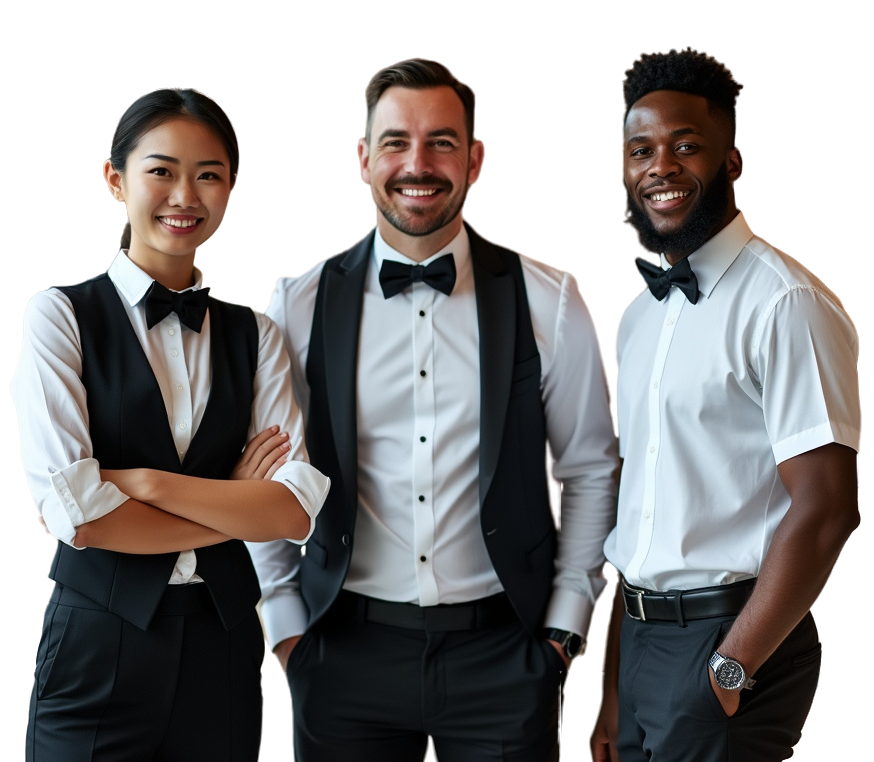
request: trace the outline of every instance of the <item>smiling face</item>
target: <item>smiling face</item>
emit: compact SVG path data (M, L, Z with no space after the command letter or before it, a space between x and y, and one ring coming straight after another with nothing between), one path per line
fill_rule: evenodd
M232 185L227 152L221 140L213 130L200 122L185 118L176 118L156 126L143 135L129 156L121 173L108 160L104 166L105 179L113 195L126 204L131 230L130 258L145 271L169 287L175 287L166 280L176 280L174 273L185 274L190 282L195 250L215 232L223 217Z
M478 178L483 158L483 143L472 141L467 134L464 107L458 95L448 85L420 90L394 86L387 89L380 98L373 113L369 140L361 138L358 148L362 180L369 184L378 210L379 232L389 245L413 259L420 261L438 251L457 234L462 224L461 211L469 186Z
M654 251L665 253L669 261L674 263L698 248L729 223L737 214L731 183L741 175L742 163L739 151L731 145L731 129L727 121L711 110L708 101L702 96L660 89L647 94L634 103L626 118L624 145L624 179L629 199L629 221L638 229L643 245Z

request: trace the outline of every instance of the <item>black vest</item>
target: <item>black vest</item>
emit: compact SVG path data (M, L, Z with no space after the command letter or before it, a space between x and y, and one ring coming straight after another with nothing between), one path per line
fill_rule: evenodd
M548 501L545 422L540 390L541 366L532 327L519 255L483 240L468 226L475 282L480 343L481 407L479 481L481 527L491 561L522 622L533 632L541 625L552 590L557 531ZM300 576L302 593L312 622L323 615L342 587L350 562L357 507L356 371L359 327L365 277L372 253L373 233L350 250L326 262L322 272L316 302L306 370L310 393L307 427L307 445L312 464L331 479L332 486L303 557Z
M246 308L209 299L212 374L209 399L201 422L182 463L177 454L158 383L110 279L105 274L76 286L59 288L72 302L80 332L83 363L82 380L86 390L93 455L104 469L150 468L213 479L228 478L245 444L250 422L254 377L257 366L258 328L252 311ZM59 542L49 577L81 593L139 627L146 630L170 578L178 553L146 555L121 553L91 548L77 550ZM206 582L226 629L230 629L252 610L260 596L259 585L247 550L241 541L234 540L196 550L197 572Z

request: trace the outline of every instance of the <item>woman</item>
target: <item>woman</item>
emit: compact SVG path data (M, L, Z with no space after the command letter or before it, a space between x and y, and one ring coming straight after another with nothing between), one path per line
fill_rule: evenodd
M260 669L264 645L255 605L261 593L244 542L281 539L304 543L327 492L328 480L307 463L299 412L292 397L287 357L277 327L263 315L209 298L194 263L195 250L218 229L236 177L239 153L232 125L217 104L194 90L158 90L137 100L121 118L103 174L112 195L126 204L129 222L120 251L107 273L77 286L54 288L36 295L27 308L22 356L13 384L28 480L46 529L60 541L50 573L56 584L46 614L38 655L27 737L27 760L257 760L261 725Z

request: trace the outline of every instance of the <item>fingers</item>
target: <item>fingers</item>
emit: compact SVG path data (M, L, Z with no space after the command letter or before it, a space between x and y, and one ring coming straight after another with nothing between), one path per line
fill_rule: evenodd
M231 475L231 479L259 479L270 478L286 460L290 446L287 432L280 432L278 426L274 426L259 433L248 443Z

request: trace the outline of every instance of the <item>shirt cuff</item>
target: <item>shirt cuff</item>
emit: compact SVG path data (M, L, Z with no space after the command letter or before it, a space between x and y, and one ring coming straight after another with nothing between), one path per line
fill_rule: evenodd
M586 595L562 588L554 588L547 610L544 622L544 627L565 630L580 635L585 643L590 625L594 607L594 600ZM597 598L606 585L606 580L600 578L590 579L593 589L593 597Z
M306 543L315 528L315 520L323 505L328 494L331 480L311 465L303 461L292 460L282 465L273 476L272 480L282 483L295 495L310 518L309 530L303 539L289 539L289 541L302 545Z
M776 463L779 464L793 457L831 443L836 443L848 446L858 452L860 443L860 433L858 428L834 422L829 422L794 435L774 444L772 448Z
M308 617L305 605L298 591L285 588L278 590L268 599L261 600L260 611L266 641L271 652L281 640L301 635L306 629Z
M71 546L78 526L106 515L130 498L110 482L101 482L98 462L92 458L75 462L66 468L49 473L52 490L48 499L42 504L41 513L47 529L55 538Z

